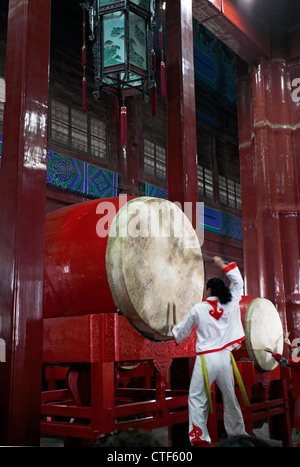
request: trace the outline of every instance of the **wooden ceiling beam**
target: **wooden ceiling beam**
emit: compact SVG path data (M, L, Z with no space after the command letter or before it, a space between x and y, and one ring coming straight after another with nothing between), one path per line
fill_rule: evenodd
M249 63L259 57L271 58L271 27L260 18L256 16L252 11L240 8L238 0L193 0L193 15L198 22L202 24L222 41L244 60Z

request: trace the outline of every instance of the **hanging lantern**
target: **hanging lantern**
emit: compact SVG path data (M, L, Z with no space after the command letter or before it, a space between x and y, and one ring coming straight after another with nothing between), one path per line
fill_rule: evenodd
M149 99L146 91L154 89L155 84L152 58L153 50L152 35L154 26L155 0L125 0L121 1L111 0L88 0L80 6L89 12L89 20L91 32L90 39L95 41L93 47L95 70L95 82L97 89L94 93L95 98L100 98L102 90L112 93L118 100L118 107L122 101L122 117L124 122L125 110L124 99L129 96L142 93L146 103Z
M145 102L149 101L148 93L151 95L152 109L152 115L156 117L157 109L157 93L154 75L156 68L156 59L154 50L153 29L154 31L155 0L125 0L121 1L111 0L89 0L81 4L81 7L89 12L89 21L91 33L90 40L94 41L93 50L95 70L95 78L96 90L93 94L96 98L100 97L102 90L109 92L115 96L115 109L116 121L121 121L121 136L122 146L126 146L127 132L127 109L125 103L125 98L142 92ZM161 64L160 68L161 80L161 96L166 98L165 79L165 67L163 51L162 27L163 19L163 8L160 0L159 29L159 47L161 51ZM83 106L86 111L86 87L85 66L86 62L85 27L85 16L84 18L83 59L84 76L83 81Z

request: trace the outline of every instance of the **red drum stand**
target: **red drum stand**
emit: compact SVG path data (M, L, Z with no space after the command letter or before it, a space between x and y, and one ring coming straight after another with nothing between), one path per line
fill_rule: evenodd
M171 439L171 426L188 421L188 381L178 378L171 384L172 367L180 362L187 365L194 360L196 336L195 329L188 339L178 345L173 341L156 342L142 336L130 323L126 317L113 313L44 319L43 361L46 377L49 381L47 390L42 392L41 415L41 434L64 436L65 445L84 445L94 440L102 434L130 428L150 430L165 426L169 427L169 442L176 446L176 440ZM251 405L246 407L237 386L236 390L245 420L246 430L250 435L252 428L269 421L270 436L279 436L285 446L291 446L291 430L288 391L289 377L288 370L277 368L271 372L263 373L258 372L251 361L237 361ZM208 425L213 444L217 444L223 432L222 424L223 412L222 401L217 387L213 384L212 393L214 411L209 417ZM62 378L66 385L60 390L57 381ZM275 433L276 427L280 427L280 433Z
M172 340L165 342L156 342L143 337L129 322L126 317L113 313L44 319L44 337L43 360L47 373L68 368L66 376L67 388L46 390L42 394L41 419L41 433L79 439L94 440L100 435L116 430L131 428L151 430L157 428L187 421L188 417L187 401L188 391L170 388L168 377L172 360L181 357L195 357L195 332L179 346ZM135 383L132 388L127 385L132 378Z

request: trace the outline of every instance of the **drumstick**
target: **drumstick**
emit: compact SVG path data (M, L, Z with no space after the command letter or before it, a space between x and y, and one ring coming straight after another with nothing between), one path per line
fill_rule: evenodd
M251 347L250 346L251 350L256 351L265 351L265 348L255 348ZM272 348L271 350L273 351Z
M166 324L168 327L169 323L170 308L170 303L168 301L167 313Z
M213 257L211 257L204 253L202 253L202 257L204 261L211 262Z
M177 322L176 319L176 305L173 301L173 323L175 326Z

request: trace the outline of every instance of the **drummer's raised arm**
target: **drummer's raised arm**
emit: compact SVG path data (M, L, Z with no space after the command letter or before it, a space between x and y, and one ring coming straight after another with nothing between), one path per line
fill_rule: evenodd
M232 295L232 299L240 299L243 292L243 279L239 270L237 266L236 262L226 263L222 258L215 256L213 259L214 264L221 269L225 273L232 283L232 286L230 290Z
M219 268L223 270L226 267L227 263L225 263L225 262L222 258L218 256L214 256L212 259L213 263Z

